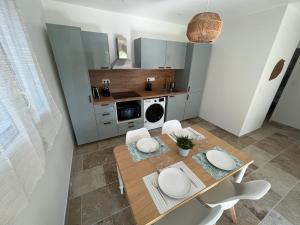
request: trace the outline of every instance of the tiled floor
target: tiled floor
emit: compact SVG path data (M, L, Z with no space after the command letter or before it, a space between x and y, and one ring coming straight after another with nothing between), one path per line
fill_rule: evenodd
M265 124L262 128L248 135L238 138L208 122L198 118L182 122L182 126L189 126L194 124L198 124L239 149L248 153L255 160L254 164L249 167L244 181L255 179L266 179L272 183L272 187L269 193L262 199L258 201L240 201L236 207L239 225L275 225L300 224L300 131L273 122ZM134 225L130 209L126 197L119 194L117 179L116 169L112 150L114 146L125 143L125 137L123 136L83 146L77 149L74 155L70 189L69 207L66 224L69 225ZM227 225L232 223L227 211L219 221L218 224ZM152 136L160 134L160 129L151 131Z

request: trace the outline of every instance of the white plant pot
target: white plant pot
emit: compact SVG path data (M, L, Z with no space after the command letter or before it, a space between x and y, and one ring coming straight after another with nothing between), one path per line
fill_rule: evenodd
M181 156L186 157L187 157L190 151L190 149L183 149L179 147L177 148L179 148L179 152Z

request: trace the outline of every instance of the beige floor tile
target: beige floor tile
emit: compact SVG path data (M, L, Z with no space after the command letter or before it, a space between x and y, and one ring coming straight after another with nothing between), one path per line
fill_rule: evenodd
M68 216L66 225L81 225L81 197L77 197L79 198L71 199L69 202L68 212Z
M107 186L86 194L82 196L82 225L93 225L98 222L119 212L124 208L128 207L128 202L125 196L120 194L117 184L114 184Z
M259 225L294 225L292 224L278 212L274 210L273 210L264 218ZM295 225L299 224L298 222L297 224L293 224Z
M118 213L114 215L113 216L113 220L115 225L135 225L135 223L133 217L131 213L131 211L130 207L127 208Z
M98 166L90 169L84 170L83 170L73 174L71 178L70 193L70 198L72 199L87 193L95 190L106 185L104 170L102 166Z
M109 217L105 219L93 225L114 225L113 218L111 217Z
M78 154L80 155L75 154L73 155L72 166L72 173L78 172L82 170L83 168L83 154Z
M274 156L267 152L254 145L250 145L246 147L241 150L243 151L249 155L254 161L254 165L256 165L258 167L263 166L261 165L265 164L271 160Z
M258 141L259 141L265 138L270 136L275 133L277 133L281 130L277 128L269 125L267 125L269 124L265 125L261 128L248 134L248 136L249 136Z
M298 183L287 195L276 207L275 210L278 212L289 221L293 224L300 224L300 183Z
M258 219L262 220L275 205L281 200L281 196L276 193L272 190L270 190L262 199L254 201L252 200L241 200L240 202L254 214Z
M101 150L99 150L95 152L89 154L85 154L83 157L83 169L88 169L101 165L115 162L115 160L113 154L113 147L111 147Z
M236 148L241 149L246 147L256 142L256 140L249 136L245 135L241 137L238 137L234 135L231 134L226 136L222 139L224 140Z
M120 145L125 145L125 135L121 136L120 136L104 140L98 142L98 149L101 150Z
M211 133L218 137L222 139L227 136L231 134L230 133L218 127L217 127L209 132L211 132Z
M247 208L242 205L242 204L239 203L235 205L236 213L237 215L238 225L257 225L260 221L257 217L250 212ZM226 210L221 218L217 223L219 225L233 225L230 215L228 210Z
M96 142L92 143L79 146L77 146L75 150L75 154L79 155L80 154L85 154L94 152L98 150L98 143Z
M104 170L105 178L107 184L110 184L118 181L117 172L117 167L115 163L107 163L109 164L104 164L103 166Z
M245 181L249 180L262 179L266 180L270 182L272 186L271 189L275 192L281 196L285 196L288 192L298 181L298 179L290 174L284 171L270 163L267 163L267 164L262 167L261 167L246 177L245 176Z

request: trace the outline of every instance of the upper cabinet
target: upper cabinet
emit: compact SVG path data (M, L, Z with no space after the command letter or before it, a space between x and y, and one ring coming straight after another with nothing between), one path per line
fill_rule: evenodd
M47 31L59 75L68 109L76 139L78 145L91 142L98 140L98 134L95 115L93 106L91 89L84 50L82 43L81 32L80 28L53 24L47 24Z
M81 31L81 35L84 49L86 57L88 69L109 69L110 67L110 56L109 52L108 35L104 33Z
M135 53L135 58L136 66L143 69L162 69L166 68L179 69L184 69L185 62L186 48L186 43L170 41L151 39L143 38L139 38L134 41Z
M166 62L165 64L166 68L180 69L184 69L185 63L186 52L187 44L183 42L166 41Z

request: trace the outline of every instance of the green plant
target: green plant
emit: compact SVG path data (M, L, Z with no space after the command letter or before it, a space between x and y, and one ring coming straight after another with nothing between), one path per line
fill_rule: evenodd
M178 147L186 150L191 149L193 148L194 144L192 141L193 140L186 136L184 137L176 137L177 139L177 145Z

